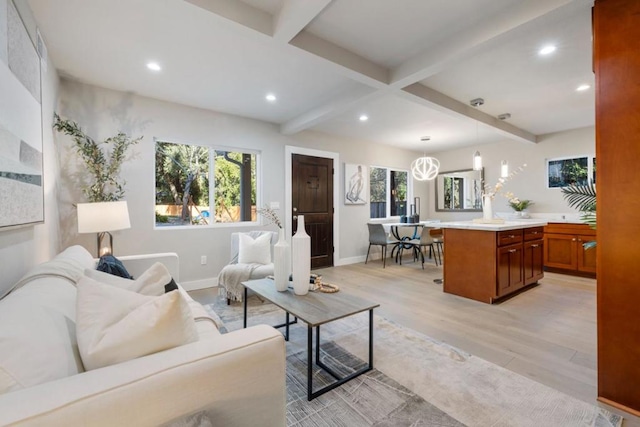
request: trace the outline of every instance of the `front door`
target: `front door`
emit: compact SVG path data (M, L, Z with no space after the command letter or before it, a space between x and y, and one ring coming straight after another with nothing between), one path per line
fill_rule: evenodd
M292 154L292 230L294 234L297 229L297 215L304 215L305 221L305 228L311 239L311 268L333 267L333 215L334 211L333 200L333 159Z

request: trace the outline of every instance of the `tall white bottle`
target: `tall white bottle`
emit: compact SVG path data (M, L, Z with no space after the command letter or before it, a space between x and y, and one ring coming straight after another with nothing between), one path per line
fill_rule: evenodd
M289 276L291 272L291 261L290 246L286 240L284 228L279 228L279 240L274 246L274 280L276 289L281 292L286 291L289 283Z
M291 250L292 254L292 269L294 293L297 295L303 295L307 294L309 290L310 274L311 242L310 236L306 233L304 219L304 215L298 215L298 225L296 233L292 238Z

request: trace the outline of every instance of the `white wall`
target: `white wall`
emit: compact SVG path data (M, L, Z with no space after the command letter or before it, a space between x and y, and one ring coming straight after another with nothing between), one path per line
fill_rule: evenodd
M510 141L472 147L433 154L441 163L441 171L471 168L473 153L477 150L481 152L485 174L485 182L491 186L495 185L500 176L500 162L507 159L511 170L523 164L528 164L525 169L505 184L504 191L512 192L521 199L530 199L535 203L527 210L533 214L552 214L577 213L574 209L569 208L558 188L546 188L546 159L579 156L595 156L595 131L594 127L577 129L540 136L538 144L522 143ZM433 200L429 208L430 216L444 220L467 220L478 217L480 213L462 213L436 212ZM512 212L505 197L498 195L493 202L493 211L503 213ZM429 183L429 198L434 199L435 184Z
M121 130L133 137L144 135L143 142L133 149L135 155L123 165L122 176L127 180L126 195L130 212L132 229L114 232L114 248L116 255L159 252L177 252L180 257L180 273L182 282L204 281L201 285L211 284L223 266L229 261L229 233L247 228L236 226L213 228L169 229L154 230L155 149L154 137L176 142L225 146L260 150L262 154L262 204L277 200L282 208L280 212L284 218L285 199L284 188L285 145L290 145L338 153L340 165L334 165L338 174L342 177L344 163L363 163L407 169L417 153L369 143L335 138L321 133L307 132L291 136L281 135L277 126L268 123L180 105L64 80L61 85L59 114L76 121L96 140L102 140ZM60 162L62 173L60 184L61 229L63 246L80 243L95 254L95 235L78 235L76 213L73 204L84 201L77 182L85 175L68 137L58 133ZM339 253L342 260L365 256L368 239L366 223L369 218L369 205L346 206L341 202L335 208L339 221ZM339 191L341 201L345 195L341 178L335 191ZM426 185L422 184L416 192L425 200ZM207 265L201 267L200 258L204 254L208 259ZM336 265L346 261L335 260Z
M43 149L44 189L45 220L44 224L9 230L0 231L0 295L11 286L32 266L49 259L59 251L59 224L57 194L56 188L58 172L52 128L52 119L58 91L58 76L52 63L48 62L48 72L42 74ZM15 1L18 8L32 37L35 32L35 24L26 4L26 0Z

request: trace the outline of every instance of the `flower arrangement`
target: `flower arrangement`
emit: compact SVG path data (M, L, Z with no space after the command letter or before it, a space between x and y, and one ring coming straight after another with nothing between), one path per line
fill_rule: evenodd
M281 222L278 216L273 209L265 205L265 206L266 207L257 209L257 212L262 215L263 215L266 220L267 220L269 224L274 223L278 228L282 229L283 227Z
M513 196L513 193L508 193L504 195L508 198L508 202L510 206L510 207L515 210L513 211L520 212L526 209L531 205L534 203L532 201L527 199L521 200L517 197Z
M523 171L527 165L526 163L514 170L506 177L499 178L497 183L493 187L485 185L484 189L483 196L489 197L492 201L496 195L500 193L503 188L504 184L518 174ZM505 197L509 198L513 198L513 193L506 193Z

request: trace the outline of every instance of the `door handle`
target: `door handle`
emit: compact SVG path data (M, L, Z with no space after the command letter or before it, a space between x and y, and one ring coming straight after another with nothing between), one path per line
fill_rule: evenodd
M292 219L295 220L297 220L298 216L297 218L297 215L293 215Z

